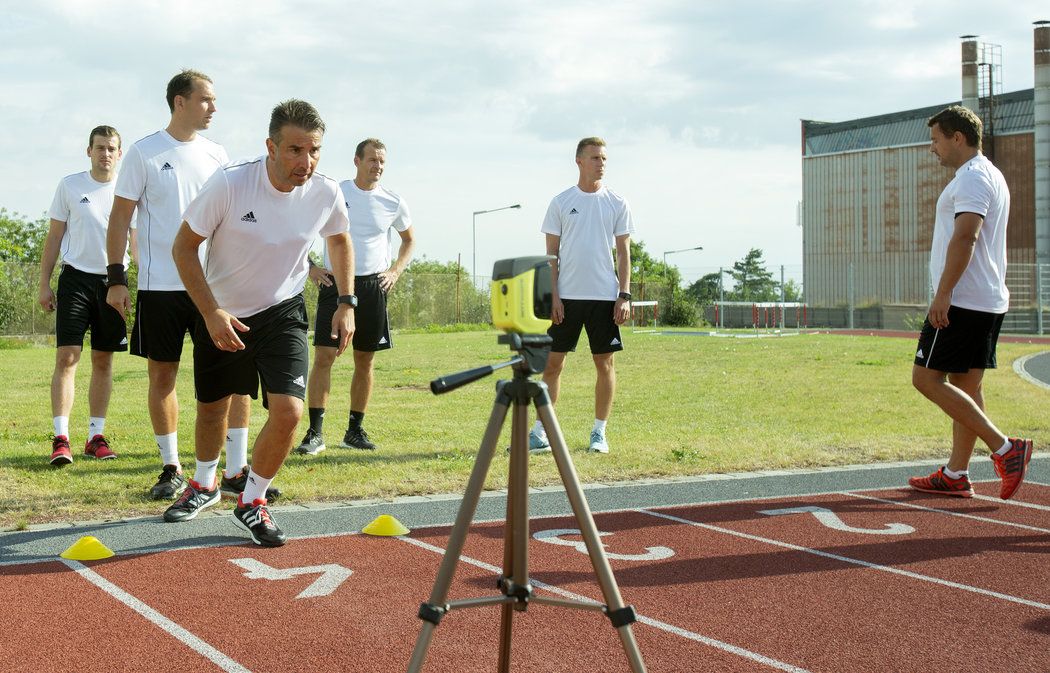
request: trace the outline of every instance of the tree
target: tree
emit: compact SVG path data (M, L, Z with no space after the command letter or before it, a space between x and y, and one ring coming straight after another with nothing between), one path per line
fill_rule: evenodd
M703 306L711 305L720 299L720 293L719 280L720 272L715 272L704 275L687 287L684 292L695 301L698 305Z
M784 301L791 302L802 302L803 289L800 283L793 279L790 279L784 283L783 289Z
M761 249L752 248L744 258L734 263L732 268L728 272L734 280L734 287L731 296L734 301L772 301L779 300L779 285L773 278L772 272L766 270Z
M43 247L49 228L49 219L44 217L32 221L20 214L10 212L0 207L0 261L33 264L39 262Z

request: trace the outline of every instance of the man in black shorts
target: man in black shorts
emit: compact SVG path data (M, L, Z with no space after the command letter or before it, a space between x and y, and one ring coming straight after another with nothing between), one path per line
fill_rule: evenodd
M54 432L50 461L52 465L63 466L73 462L69 441L69 415L73 406L75 373L81 356L85 334L91 332L92 370L89 392L89 417L84 455L98 459L111 459L116 457L103 433L112 387L113 352L128 350L126 323L120 314L106 303L106 234L121 151L121 137L112 126L99 126L90 131L87 152L91 166L90 170L65 177L58 186L50 211L50 229L42 252L39 303L47 311L56 311L56 362L51 384L51 399ZM60 255L62 259L62 270L59 276L57 298L51 287L51 277ZM125 245L124 264L129 260Z
M598 137L583 138L577 145L576 161L579 171L579 183L553 198L540 230L546 235L546 253L559 258L552 265L553 287L552 325L548 332L553 342L543 378L548 387L552 403L556 402L566 353L575 349L582 329L586 328L592 357L597 371L595 391L595 421L590 434L588 451L608 454L606 424L611 412L616 383L613 354L623 349L619 328L630 315L630 237L635 231L627 200L605 186L602 181L607 158L605 141ZM530 433L530 450L534 452L549 451L549 443L541 423L537 421ZM611 252L614 247L616 251L615 269Z
M255 442L250 470L234 511L235 523L248 531L256 545L281 546L286 538L267 509L266 491L291 448L303 408L308 367L307 321L302 291L309 273L308 256L311 243L318 235L326 238L339 298L328 332L337 341L336 354L343 352L354 330L353 262L346 207L336 182L316 172L325 125L314 107L302 100L287 100L272 111L266 156L224 167L210 178L186 211L172 251L179 274L202 317L194 353L194 380L197 400L196 451L198 462L216 460L222 448L231 398L237 395L257 396L260 379L269 416ZM220 500L218 484L191 480L181 498L164 512L165 521L186 521ZM209 244L204 268L197 252L206 240Z
M385 168L386 147L379 139L369 138L358 143L355 154L356 177L340 184L350 219L350 234L354 247L356 275L354 285L359 302L356 312L356 330L353 337L354 369L351 385L349 422L340 446L369 450L377 449L362 425L373 388L373 363L375 352L392 348L387 311L387 295L411 260L415 242L408 205L401 196L378 184ZM309 379L308 408L310 426L295 452L306 455L315 455L326 449L322 433L324 416L331 385L331 369L335 360L337 343L330 337L328 327L336 307L337 291L328 272L329 262L326 250L324 266L311 269L311 276L319 286L314 339L315 355ZM398 231L401 242L396 260L390 265L389 230Z
M1001 172L981 153L982 121L971 111L956 104L929 118L931 152L956 174L938 198L930 264L931 280L935 293L920 335L911 378L915 388L937 405L953 420L952 451L947 464L928 476L910 478L909 486L921 491L960 497L974 496L967 469L978 438L990 448L994 470L1001 479L1000 498L1009 500L1022 483L1033 450L1032 440L1005 436L985 414L982 382L985 370L996 367L996 345L1003 318L1009 307L1009 293L1005 281L1007 261L1007 221L1011 196Z

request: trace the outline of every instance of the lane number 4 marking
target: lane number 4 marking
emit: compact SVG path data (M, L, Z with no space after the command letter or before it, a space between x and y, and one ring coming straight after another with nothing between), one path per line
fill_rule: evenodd
M562 539L562 536L572 535L579 536L582 532L578 529L553 529L535 532L533 538L541 542L572 547L584 554L588 553L584 540L570 540ZM646 547L646 554L624 554L605 551L608 559L635 561L650 561L661 560L673 557L675 553L672 549L662 546ZM614 535L611 533L598 531L598 535L601 537ZM603 543L603 549L609 546Z
M281 568L274 568L255 559L249 558L239 558L228 561L246 570L244 574L248 579L285 580L294 578L300 575L320 573L319 577L296 596L296 599L321 597L329 595L339 588L344 581L351 576L352 570L337 564L329 564L303 567Z
M886 523L882 529L873 529L853 527L845 523L839 516L829 509L817 506L802 506L802 507L762 510L758 513L771 516L797 514L812 514L820 523L829 528L845 532L876 535L904 535L916 532L913 527L903 523Z

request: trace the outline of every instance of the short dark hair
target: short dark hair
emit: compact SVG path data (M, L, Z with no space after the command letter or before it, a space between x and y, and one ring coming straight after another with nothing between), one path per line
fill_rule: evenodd
M296 126L308 132L319 131L323 135L325 131L325 125L317 110L310 103L297 99L290 99L280 103L273 109L269 126L269 137L275 143L279 143L281 130L286 125Z
M355 151L355 156L359 159L363 159L365 149L370 145L377 150L385 150L386 148L385 144L377 138L367 138L358 144Z
M956 132L962 133L966 139L968 145L980 150L982 146L983 124L979 116L969 109L960 105L952 105L939 112L930 118L927 123L931 129L935 124L945 136L950 137Z
M205 74L199 71L191 69L183 69L180 73L176 74L168 83L166 93L166 99L169 107L169 111L174 112L175 106L174 102L176 96L181 96L187 99L192 93L196 81L201 80L212 83L211 78Z
M579 141L576 151L576 155L577 159L581 154L585 147L594 146L605 147L606 143L605 140L599 137L587 137Z
M92 129L89 135L89 149L93 146L94 136L101 136L105 138L110 138L114 137L117 139L118 147L119 149L121 146L121 137L117 130L114 127L106 125L99 125Z

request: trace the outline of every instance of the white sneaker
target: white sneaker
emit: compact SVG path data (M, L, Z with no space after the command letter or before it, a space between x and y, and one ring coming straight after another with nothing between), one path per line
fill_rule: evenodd
M596 430L592 430L590 437L590 445L587 451L605 454L609 453L609 446L605 437L602 433Z
M543 453L550 452L551 450L548 438L544 435L539 434L535 429L531 429L529 435L529 453Z

